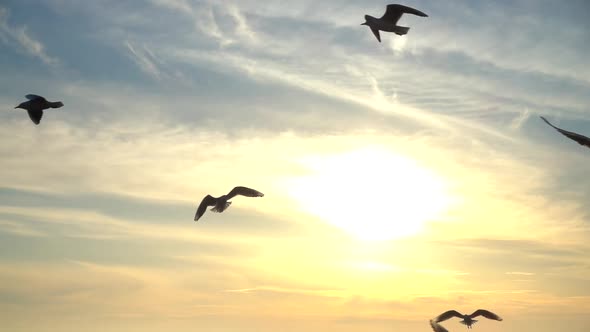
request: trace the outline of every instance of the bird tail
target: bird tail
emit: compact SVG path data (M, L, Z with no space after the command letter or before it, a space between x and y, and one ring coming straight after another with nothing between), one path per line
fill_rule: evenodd
M396 26L394 31L396 34L401 36L407 34L410 28L409 27L397 26Z
M59 102L49 102L49 107L54 108L59 108L64 106L64 104L63 103L58 101Z
M471 326L472 325L476 323L478 321L476 320L471 320L471 322L467 322L463 320L461 321L460 322L460 323L465 325L470 328Z
M223 207L220 207L216 206L211 209L211 211L220 213L226 210L232 203L233 202L226 202Z

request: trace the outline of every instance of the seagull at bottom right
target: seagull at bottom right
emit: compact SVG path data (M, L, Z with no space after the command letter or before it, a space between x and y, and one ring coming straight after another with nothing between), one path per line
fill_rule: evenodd
M455 310L450 310L443 313L434 319L430 320L430 324L432 328L435 332L448 332L443 326L438 323L449 319L455 317L462 319L459 323L466 325L468 329L471 329L473 324L474 324L478 321L473 318L480 316L493 320L502 321L502 318L495 314L487 310L479 309L472 313L468 315L464 315L460 313Z

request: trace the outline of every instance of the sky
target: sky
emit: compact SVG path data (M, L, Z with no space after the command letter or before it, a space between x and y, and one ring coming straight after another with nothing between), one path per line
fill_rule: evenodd
M590 4L585 0L557 3L544 0L485 1L408 0L404 3L430 15L426 18L404 14L398 24L411 27L407 36L384 33L380 44L363 23L365 14L381 17L388 1L267 1L157 0L133 1L3 0L0 8L0 331L213 331L218 332L323 331L430 331L428 320L451 308L466 313L483 307L505 318L500 322L483 319L474 327L481 332L586 332L590 327L590 176L590 151L557 133L538 118L542 115L563 129L590 135ZM208 212L195 224L192 216L204 195L221 196L238 184L264 192L264 198L237 197L223 214ZM46 111L40 125L35 126L23 110L13 109L31 92L66 106ZM451 331L466 329L454 319L442 324Z

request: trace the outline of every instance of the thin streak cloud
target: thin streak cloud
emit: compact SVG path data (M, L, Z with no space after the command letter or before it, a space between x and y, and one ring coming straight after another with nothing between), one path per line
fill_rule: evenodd
M25 26L18 27L10 25L9 21L10 13L8 9L4 7L0 7L0 40L6 45L15 47L19 51L23 51L28 54L38 58L46 64L51 66L55 66L59 64L59 60L56 58L48 55L45 50L45 46L39 41L30 36L27 31L27 27Z
M154 57L152 52L148 49L144 47L144 50L137 49L128 41L126 41L125 44L130 54L130 57L141 70L147 74L150 75L156 79L161 79L162 74L156 63L154 61Z

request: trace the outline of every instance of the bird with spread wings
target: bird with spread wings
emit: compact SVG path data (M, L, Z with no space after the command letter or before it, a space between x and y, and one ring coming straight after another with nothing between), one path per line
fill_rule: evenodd
M448 332L443 326L438 323L449 319L455 317L463 319L459 322L467 326L467 328L471 329L473 324L478 321L473 318L480 316L493 320L502 321L502 318L494 313L487 310L482 309L478 309L471 314L466 315L462 314L455 310L450 310L443 313L430 321L430 325L435 332Z
M59 108L64 106L62 102L51 102L47 101L44 97L33 94L27 94L25 97L29 100L21 103L14 108L18 110L18 108L27 110L29 116L32 122L38 125L43 117L43 110L51 108Z
M211 211L220 213L227 209L231 204L233 202L227 201L238 195L249 197L263 197L264 194L256 190L249 188L241 186L235 186L228 194L218 197L214 197L210 195L205 196L198 207L193 221L198 221L205 212L208 207L213 206Z
M407 34L409 30L409 27L398 26L397 23L403 14L411 14L423 17L428 17L428 15L421 11L410 7L398 4L391 4L386 6L386 11L381 18L377 18L370 15L365 15L365 22L360 25L368 25L379 42L381 42L380 31L393 32L401 36Z

